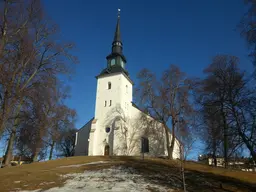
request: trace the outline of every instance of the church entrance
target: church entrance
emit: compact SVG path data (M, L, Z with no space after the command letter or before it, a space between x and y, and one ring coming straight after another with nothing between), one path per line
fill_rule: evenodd
M110 149L109 145L106 145L104 151L104 156L109 156L109 153Z

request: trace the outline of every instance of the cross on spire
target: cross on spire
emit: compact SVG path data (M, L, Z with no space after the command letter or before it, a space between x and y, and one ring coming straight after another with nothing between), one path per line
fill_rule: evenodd
M118 8L118 19L120 16L121 9L119 8Z

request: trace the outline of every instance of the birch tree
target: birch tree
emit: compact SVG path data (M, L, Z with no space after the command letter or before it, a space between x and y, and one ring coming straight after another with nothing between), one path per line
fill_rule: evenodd
M151 116L162 124L165 130L166 146L168 153L168 158L172 158L176 136L176 132L178 128L176 124L180 121L188 122L187 121L186 117L191 116L194 111L189 99L190 99L192 88L192 82L185 73L181 72L179 68L175 65L171 65L169 69L163 72L161 79L157 80L155 74L146 69L142 70L138 75L139 80L139 84L136 91L138 100L140 104L147 112ZM172 137L170 142L169 133L169 126L170 124Z
M0 70L1 103L0 136L5 129L5 124L11 114L13 109L19 110L21 108L16 106L22 105L24 98L24 94L35 84L50 74L67 74L70 70L69 64L75 62L75 58L69 54L69 50L74 46L69 43L65 43L56 38L58 33L56 25L48 20L38 0L20 1L15 2L6 0L1 5L0 10L3 16L1 23L1 34L0 63L1 61Z
M246 77L244 72L238 68L239 59L233 56L223 55L219 55L214 58L213 61L205 71L207 75L203 82L202 103L204 108L208 110L209 114L212 118L219 114L219 123L216 128L215 132L219 132L220 129L223 136L223 144L225 163L226 167L228 163L228 157L232 155L237 149L243 145L245 145L250 152L253 158L255 158L255 154L254 150L255 146L255 105L256 107L255 98L255 90L251 87L250 82Z
M20 123L20 114L27 104L32 102L36 106L34 112L37 116L38 121L37 138L41 138L46 127L47 121L47 117L49 110L49 105L40 106L34 96L29 93L36 93L32 90L38 90L38 86L46 87L48 85L46 81L55 81L60 74L70 74L71 69L70 64L75 63L76 59L69 52L73 45L65 42L58 38L59 32L56 25L48 19L40 3L40 0L23 0L17 1L5 0L0 5L0 24L1 28L0 45L0 118L0 137L7 128L6 126L12 124L11 132L9 140L7 154L4 158L7 158L6 163L9 161L17 129ZM35 146L35 159L39 148ZM13 123L8 122L13 120Z

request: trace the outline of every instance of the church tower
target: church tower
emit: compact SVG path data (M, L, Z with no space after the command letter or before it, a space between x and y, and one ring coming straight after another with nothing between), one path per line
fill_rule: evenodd
M110 155L114 154L115 148L119 145L119 141L115 137L115 120L123 116L129 116L129 109L131 105L132 99L132 89L133 83L129 77L129 73L126 69L126 65L127 61L123 53L123 44L121 40L120 19L120 9L118 9L118 14L116 27L113 40L112 45L111 53L106 57L106 67L102 70L98 76L96 76L97 82L96 100L95 107L95 114L94 119L92 123L90 134L89 147L89 155ZM117 108L120 109L121 114L113 113Z

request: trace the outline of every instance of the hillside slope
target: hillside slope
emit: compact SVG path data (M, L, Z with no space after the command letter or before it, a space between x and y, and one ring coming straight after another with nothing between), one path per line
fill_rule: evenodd
M137 157L79 157L72 157L37 163L15 167L0 169L0 192L11 191L33 190L42 191L74 191L88 191L92 192L109 191L152 191L150 192L160 191L175 192L182 191L182 184L180 168L180 162L168 160L152 158L146 158L144 161ZM220 168L214 168L191 162L186 162L185 167L185 173L187 190L196 192L201 191L231 192L256 191L256 173L233 171L227 170Z

